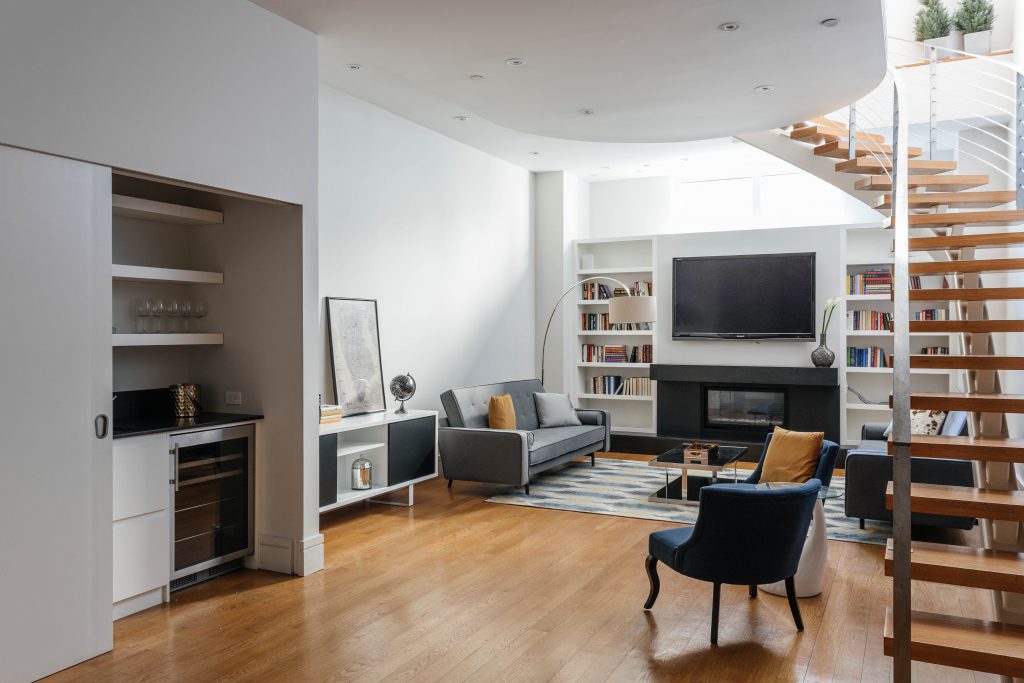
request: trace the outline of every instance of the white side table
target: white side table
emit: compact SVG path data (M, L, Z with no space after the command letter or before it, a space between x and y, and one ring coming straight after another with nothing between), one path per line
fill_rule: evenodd
M797 597L810 597L818 595L822 592L827 561L827 534L824 507L824 500L841 497L841 492L823 487L818 494L818 498L811 520L809 533L802 550L797 572L794 578L794 586ZM760 585L761 590L775 595L786 596L785 581L780 581L775 583Z

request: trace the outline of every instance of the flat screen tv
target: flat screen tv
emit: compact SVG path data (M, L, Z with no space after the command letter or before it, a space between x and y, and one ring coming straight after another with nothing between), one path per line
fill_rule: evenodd
M673 339L705 338L718 339L786 339L803 340L815 338L815 253L797 253L675 258L673 262Z

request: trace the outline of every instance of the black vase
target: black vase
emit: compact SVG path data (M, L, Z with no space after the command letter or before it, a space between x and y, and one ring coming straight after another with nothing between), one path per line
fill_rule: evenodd
M823 332L820 336L820 345L811 353L811 359L814 366L824 368L831 367L835 359L835 354L826 346L826 336Z

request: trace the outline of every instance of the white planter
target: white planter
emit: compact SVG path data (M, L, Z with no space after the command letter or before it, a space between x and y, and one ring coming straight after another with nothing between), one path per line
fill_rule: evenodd
M988 54L991 50L991 41L992 31L988 30L972 33L964 34L964 51L972 54L981 55Z
M928 59L931 52L930 47L936 47L936 59L942 59L956 56L956 53L944 48L951 48L956 49L953 36L944 36L944 37L929 39L924 41L925 58Z

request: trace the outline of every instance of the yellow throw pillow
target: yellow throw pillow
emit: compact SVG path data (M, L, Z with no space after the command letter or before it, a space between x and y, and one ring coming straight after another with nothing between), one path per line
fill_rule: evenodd
M814 477L824 436L824 432L797 432L775 427L763 464L760 482L790 482L803 483Z
M516 421L515 410L511 395L507 393L501 396L494 396L489 399L488 410L488 426L492 429L505 429L512 430L516 429Z

